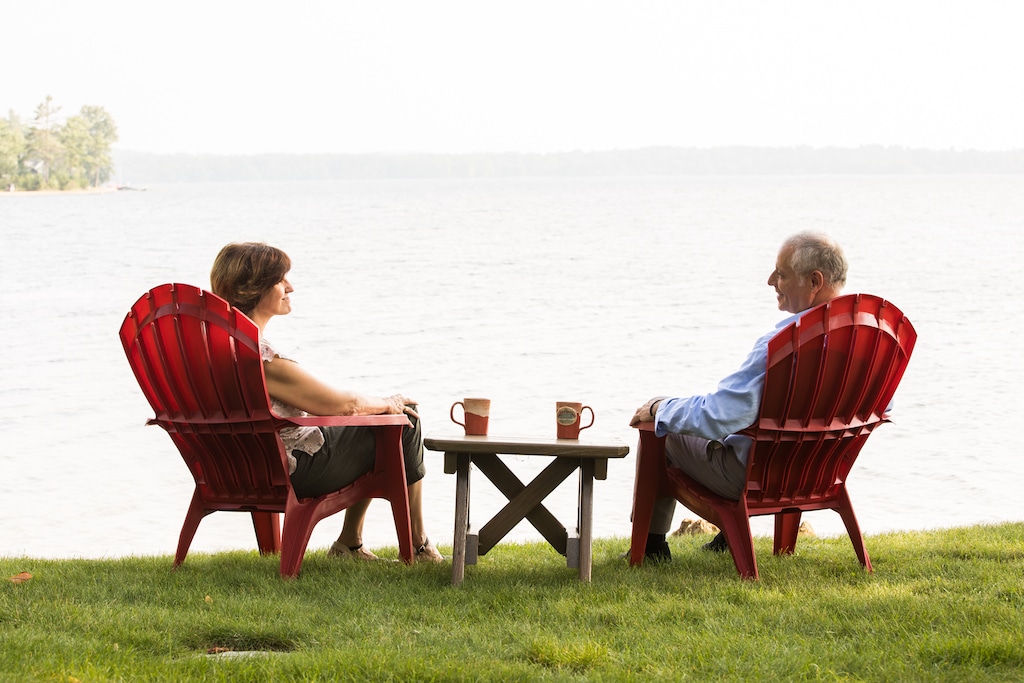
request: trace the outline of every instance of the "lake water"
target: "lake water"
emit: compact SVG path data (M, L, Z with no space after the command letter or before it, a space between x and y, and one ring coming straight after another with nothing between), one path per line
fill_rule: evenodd
M635 450L636 439L627 422L635 407L653 395L703 393L739 364L755 338L781 317L766 281L783 237L802 229L824 229L843 243L852 267L846 291L879 293L902 308L918 329L919 342L896 399L895 421L871 436L849 480L855 507L865 534L1019 520L1024 466L1014 433L1021 423L1024 338L1017 302L1024 251L1024 176L783 176L365 181L281 184L170 185L96 195L0 196L2 352L0 362L0 555L62 558L173 554L194 483L165 432L143 424L151 414L123 355L116 331L132 302L150 287L173 280L207 287L209 267L219 248L229 241L264 240L284 249L292 256L293 314L272 321L267 336L311 370L338 386L384 395L400 392L419 400L427 433L454 433L448 406L467 395L492 398L491 434L552 434L555 400L584 401L597 413L592 437L618 437ZM595 486L595 534L627 537L634 462L633 452ZM427 452L426 513L430 537L443 546L453 538L454 477L443 473L440 454ZM192 551L255 548L248 516L221 513L205 518L193 542ZM387 503L372 504L364 538L369 547L396 544ZM473 520L477 527L505 501L478 476L474 479ZM572 477L552 498L551 510L565 522L574 519L576 481ZM821 535L844 534L838 515L822 511L804 516ZM339 517L321 522L309 547L326 547L341 527ZM514 541L541 538L525 523L509 534ZM512 467L525 477L538 469L538 462L520 458ZM760 519L754 533L769 533L770 521ZM675 521L694 516L680 506Z

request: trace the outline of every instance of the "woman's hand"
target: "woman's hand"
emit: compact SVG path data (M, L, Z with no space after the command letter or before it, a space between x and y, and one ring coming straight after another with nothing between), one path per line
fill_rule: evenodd
M400 394L396 394L385 398L384 400L387 404L386 414L405 414L418 420L419 416L415 409L416 401L408 398Z

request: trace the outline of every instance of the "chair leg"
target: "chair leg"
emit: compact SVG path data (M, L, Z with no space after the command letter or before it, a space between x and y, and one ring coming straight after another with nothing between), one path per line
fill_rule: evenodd
M279 513L269 512L252 512L251 514L260 555L275 554L280 552L281 546L280 517Z
M174 561L172 568L176 568L183 563L187 555L188 550L200 523L205 516L211 512L204 509L204 504L197 487L195 491L188 510L179 536L179 540Z
M404 429L398 425L375 430L376 453L374 471L374 476L379 477L384 486L383 495L391 505L399 547L399 553L403 563L410 564L414 563L414 551L412 540L410 503L405 473L403 437Z
M796 510L782 512L775 514L775 521L774 555L791 554L794 552L797 541L802 511Z
M650 486L638 483L633 509L630 554L630 566L639 566L643 563L647 539L652 519L655 500L655 488Z
M634 489L630 554L630 566L639 566L643 564L644 553L652 519L655 503L660 491L666 465L665 461L664 440L655 436L653 432L641 432L638 445Z
M751 531L749 524L749 520L745 509L738 514L721 511L721 529L725 536L737 570L742 579L756 580L759 578Z
M301 504L290 499L285 513L282 533L280 575L284 578L294 578L299 574L304 556L315 522L315 517L317 510L316 504ZM295 494L290 493L290 498Z
M398 540L400 557L405 564L413 564L414 551L412 539L410 507L407 487L394 486L390 494L390 501Z
M836 510L843 520L857 556L862 566L869 572L873 570L858 522L853 509L852 502L844 485L840 492Z

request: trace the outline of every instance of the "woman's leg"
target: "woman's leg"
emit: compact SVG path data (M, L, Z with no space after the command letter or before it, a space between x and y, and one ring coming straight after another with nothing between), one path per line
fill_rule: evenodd
M296 496L300 498L313 497L340 490L373 469L375 458L375 439L371 429L364 427L331 427L320 428L325 437L325 445L313 456L297 451L293 451L296 461L296 469L291 475L291 480Z
M367 511L372 499L366 498L354 504L345 510L343 528L336 542L341 543L352 549L361 546L363 542L362 537L363 527Z
M362 536L362 531L366 513L372 499L363 499L346 509L342 531L337 540L333 543L328 552L328 556L373 561L379 559L375 554L363 547Z
M375 439L370 429L363 427L327 427L321 429L325 437L325 444L318 453L312 456L299 452L295 452L297 467L291 478L296 495L301 498L322 495L345 487L373 468L375 457ZM377 558L362 546L363 526L370 499L363 499L349 507L345 512L343 528L337 540L330 548L329 555L341 557L354 557L369 560Z
M443 562L445 558L429 540L424 524L422 498L423 483L421 479L408 486L413 545L415 550L415 562Z
M412 427L403 430L403 449L408 488L408 493L410 508L410 517L413 545L415 549L415 561L420 562L440 562L445 559L429 540L425 527L423 512L423 480L425 472L423 438L420 420L413 418Z
M422 504L422 479L408 486L408 492L412 532L412 539L414 547L418 548L425 544L428 540L424 524Z
M376 449L373 430L363 427L323 427L326 444L314 457L296 452L297 468L292 477L293 485L299 497L317 495L343 487L373 468ZM410 508L410 517L414 548L425 551L418 554L420 560L439 561L443 559L429 542L424 523L422 484L425 473L423 438L420 420L413 418L411 427L403 429L402 439ZM370 499L360 501L346 510L343 528L334 548L343 545L349 549L361 545L363 525Z
M403 450L408 488L413 547L419 548L425 544L427 540L423 516L422 499L423 479L425 475L424 450L421 424L418 419L411 419L412 427L403 430Z

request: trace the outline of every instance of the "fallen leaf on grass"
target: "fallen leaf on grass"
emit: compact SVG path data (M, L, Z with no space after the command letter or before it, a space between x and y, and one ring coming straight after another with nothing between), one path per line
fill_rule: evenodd
M33 575L28 572L22 572L10 577L9 580L10 582L18 584L26 582L32 579Z
M216 646L207 649L207 654L217 654L225 652L229 652L232 651L231 648Z

